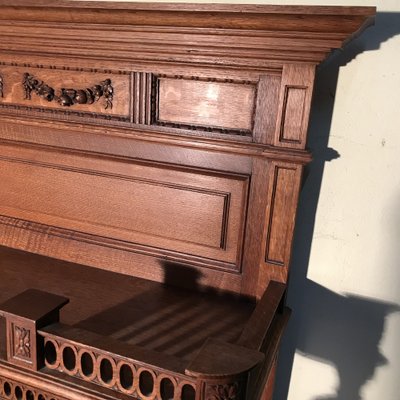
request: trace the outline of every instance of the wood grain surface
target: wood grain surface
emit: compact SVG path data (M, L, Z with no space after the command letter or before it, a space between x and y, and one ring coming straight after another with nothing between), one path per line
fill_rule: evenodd
M127 400L132 397L153 400L272 400L278 349L290 312L284 306L290 264L293 233L303 168L312 158L306 147L308 126L316 67L334 48L338 48L372 23L376 8L198 4L0 0L0 247L0 304L13 296L17 298L0 306L0 398L19 400ZM58 308L69 298L58 323ZM37 310L48 310L43 318Z
M255 304L236 297L214 293L210 290L202 293L167 286L148 280L126 276L27 253L0 247L0 271L2 278L0 285L0 303L30 288L48 291L68 298L71 302L61 310L61 321L66 324L128 343L186 359L190 358L202 345L207 337L212 336L230 342L237 340ZM172 282L173 266L165 271L167 283ZM196 273L186 275L186 279L195 281ZM1 344L6 344L2 339Z
M171 250L200 257L212 258L226 263L226 267L238 270L242 243L247 184L245 177L232 175L202 174L196 171L167 168L149 164L135 164L95 158L82 157L65 154L61 163L57 152L42 152L10 146L3 146L0 174L4 185L12 190L0 191L0 214L74 232L113 239L147 247L149 252Z
M85 72L58 70L47 68L6 66L0 66L0 73L4 82L3 97L1 100L1 105L9 105L26 107L30 107L38 109L52 109L73 112L103 114L112 116L129 117L129 110L130 100L133 95L130 91L130 76L105 73ZM105 109L105 100L101 98L96 102L92 104L75 104L69 107L64 107L60 105L55 101L48 101L32 92L32 100L25 99L23 87L23 77L25 73L29 73L39 80L52 87L57 95L61 93L61 88L79 90L89 88L100 83L106 79L110 79L114 88L113 108Z
M161 78L158 83L159 87L158 120L161 122L206 126L246 131L251 132L253 123L254 105L256 88L252 85L234 84L215 82L204 82L192 80L187 80L165 79ZM237 118L232 118L233 114Z

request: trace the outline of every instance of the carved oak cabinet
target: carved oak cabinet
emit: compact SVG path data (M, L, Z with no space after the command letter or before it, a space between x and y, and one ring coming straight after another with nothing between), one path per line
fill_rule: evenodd
M0 254L0 398L21 400L135 399L156 400L214 400L271 399L279 342L290 313L284 303L296 209L303 167L312 159L305 147L316 64L370 24L376 9L353 7L306 7L233 5L20 1L0 1Z

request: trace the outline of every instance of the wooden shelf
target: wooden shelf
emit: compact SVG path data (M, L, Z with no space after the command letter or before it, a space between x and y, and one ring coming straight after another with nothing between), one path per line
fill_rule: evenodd
M209 293L198 293L189 290L174 288L155 282L96 269L6 248L0 246L0 303L30 288L36 288L69 298L71 302L62 309L61 318L63 323L102 335L185 359L190 359L200 348L208 337L217 338L224 341L233 342L237 340L254 308L254 304L232 296ZM0 340L3 347L6 340Z

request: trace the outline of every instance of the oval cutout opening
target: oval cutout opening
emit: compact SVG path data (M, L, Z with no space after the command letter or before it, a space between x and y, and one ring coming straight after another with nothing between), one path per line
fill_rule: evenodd
M4 382L3 387L4 392L7 397L11 395L11 386L8 382Z
M27 391L25 396L26 400L34 400L35 397L32 391L29 390Z
M162 400L172 400L174 399L174 395L175 389L174 385L171 380L167 378L163 378L160 385L160 392Z
M67 370L72 371L75 369L76 365L76 358L75 353L71 347L65 347L62 354L63 362L64 365Z
M121 386L126 390L130 390L133 386L133 383L134 377L132 368L127 364L122 364L120 368L119 374L119 378Z
M182 391L182 397L181 395L182 400L195 400L195 389L192 387L194 386L188 385L187 384L183 386Z
M47 341L45 345L45 358L46 362L50 365L55 365L57 358L57 353L56 348L53 342L49 341Z
M139 380L139 384L140 392L145 396L149 396L152 394L154 387L154 381L153 377L151 373L147 371L142 371L140 374Z
M15 398L18 400L22 400L23 398L23 393L22 389L18 386L16 386L15 389L14 394L15 392Z
M100 367L100 375L101 379L104 383L108 384L112 381L113 375L113 370L111 362L107 359L105 358L101 360Z
M81 357L80 362L82 374L86 377L88 377L92 375L94 371L94 362L92 357L89 353L85 352L81 354Z

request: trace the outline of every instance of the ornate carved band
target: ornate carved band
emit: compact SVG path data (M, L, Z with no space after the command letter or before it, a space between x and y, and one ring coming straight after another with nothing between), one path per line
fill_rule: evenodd
M3 78L0 74L0 98L3 98L3 94L4 84Z
M48 391L36 387L32 384L28 384L13 380L14 379L0 377L0 399L33 399L44 400L48 399L57 400L67 400L66 398L58 396Z
M60 92L57 96L54 89L29 73L25 73L23 77L23 86L26 100L31 100L31 93L34 92L40 97L50 102L54 100L62 106L68 107L77 104L92 104L98 101L103 96L105 100L105 109L111 109L113 105L112 100L113 102L114 89L110 79L106 79L98 84L86 89L71 89L61 88Z
M211 385L207 387L206 394L206 400L240 400L240 386L238 382L228 384L223 384Z
M57 371L101 386L126 395L132 396L136 399L165 399L161 394L165 389L169 393L168 398L178 400L194 400L196 396L196 381L191 377L174 372L116 354L84 344L75 343L69 339L63 339L45 331L40 331L45 343L44 350L45 364L48 369Z

